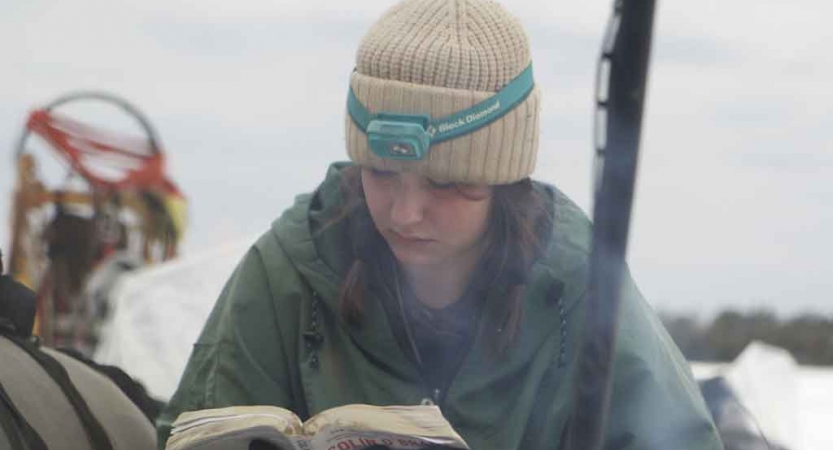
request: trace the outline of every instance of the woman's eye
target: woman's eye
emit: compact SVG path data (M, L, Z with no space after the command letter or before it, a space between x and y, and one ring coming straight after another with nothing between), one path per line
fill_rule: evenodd
M391 178L397 174L396 172L392 171L387 171L379 169L373 168L371 168L370 171L373 176L379 178Z
M432 189L445 190L453 188L457 186L457 184L452 182L444 183L428 179L428 183L429 185Z

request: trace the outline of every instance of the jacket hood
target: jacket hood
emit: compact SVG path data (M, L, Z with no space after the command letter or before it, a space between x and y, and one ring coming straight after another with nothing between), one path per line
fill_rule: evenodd
M547 337L558 330L566 328L567 315L584 296L587 283L587 266L591 235L590 222L581 210L555 187L534 181L535 188L543 192L553 217L550 236L541 257L532 265L524 306L519 347L524 350L512 352L522 360L531 357ZM338 318L338 294L340 284L349 265L352 252L346 227L337 222L330 224L343 200L339 187L343 176L342 171L351 163L335 163L330 166L324 181L315 192L298 196L294 205L273 223L271 230L287 256L311 289L318 294L327 308ZM365 305L365 324L350 331L358 344L371 353L391 359L387 353L397 346L395 339L389 328L383 307L379 301L368 301ZM479 333L495 332L499 318L491 317L489 312L501 298L487 298ZM567 347L562 341L560 359L570 356L564 353Z

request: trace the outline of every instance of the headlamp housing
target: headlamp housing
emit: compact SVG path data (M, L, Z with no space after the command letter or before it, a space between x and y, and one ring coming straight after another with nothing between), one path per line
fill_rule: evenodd
M379 113L368 124L366 132L371 151L381 158L399 160L421 160L427 155L431 141L431 135L428 130L431 118L427 115L416 115L389 113Z

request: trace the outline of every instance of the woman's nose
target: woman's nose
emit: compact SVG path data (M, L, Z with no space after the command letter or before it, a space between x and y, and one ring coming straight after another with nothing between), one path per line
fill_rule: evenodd
M407 226L419 223L423 219L425 209L429 200L425 189L418 180L411 179L412 175L405 175L400 178L399 182L392 192L391 213L391 220L395 226Z

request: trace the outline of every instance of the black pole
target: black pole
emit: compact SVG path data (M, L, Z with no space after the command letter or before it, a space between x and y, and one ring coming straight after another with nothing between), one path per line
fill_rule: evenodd
M655 0L616 0L600 62L597 105L596 182L593 218L593 244L590 260L590 275L584 333L579 352L573 411L567 434L567 450L598 450L603 446L607 421L620 298L620 288L625 266L625 259L637 166L643 108L645 99Z

